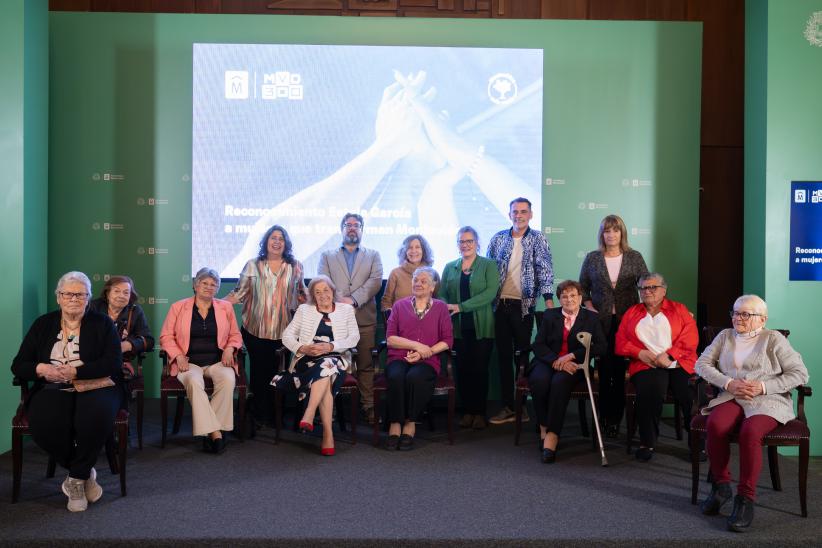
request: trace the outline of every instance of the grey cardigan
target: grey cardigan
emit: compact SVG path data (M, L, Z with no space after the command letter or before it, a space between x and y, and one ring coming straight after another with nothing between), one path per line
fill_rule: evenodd
M746 417L757 415L768 415L783 424L795 418L790 391L795 388L808 382L809 375L800 354L793 349L785 337L778 331L763 329L752 352L744 362L738 374L734 365L735 331L729 328L722 331L703 352L696 362L695 372L710 383L721 388L730 380L743 377L747 380L757 380L764 383L766 393L749 400L735 399L743 409ZM724 391L701 410L703 414L708 414L712 408L735 398L730 392Z

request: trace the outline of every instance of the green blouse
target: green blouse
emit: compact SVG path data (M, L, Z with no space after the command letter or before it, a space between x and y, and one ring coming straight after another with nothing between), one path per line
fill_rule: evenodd
M462 258L458 259L447 264L443 271L439 298L450 304L459 304L462 312L473 312L477 339L493 339L495 335L494 330L494 319L492 304L497 294L499 287L499 276L496 262L490 259L478 255L473 262L469 283L471 297L464 301L460 301L460 278L462 271ZM460 314L452 314L452 319L454 330L454 338L461 338Z

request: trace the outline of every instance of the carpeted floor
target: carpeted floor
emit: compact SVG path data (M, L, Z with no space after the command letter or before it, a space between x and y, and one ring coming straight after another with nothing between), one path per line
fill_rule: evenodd
M145 448L139 452L133 435L128 464L128 497L119 497L119 478L110 474L102 454L97 468L105 496L83 513L69 514L59 487L65 472L52 479L45 479L46 455L26 440L21 501L11 505L11 453L0 456L0 544L36 546L138 544L142 546L243 546L247 545L318 546L665 546L819 546L822 542L822 498L818 495L822 477L822 459L812 459L809 481L809 518L799 517L796 459L781 457L783 492L772 491L766 465L762 475L753 530L741 535L727 532L722 517L704 517L690 502L690 465L685 443L674 439L672 429L665 424L655 458L648 464L639 463L624 450L624 435L606 445L610 467L601 468L599 453L592 451L589 439L580 437L577 418L570 409L556 465L540 463L532 423L526 425L521 446L513 446L513 424L459 433L455 445L449 446L441 431L432 433L420 425L416 450L406 453L379 450L370 445L370 429L360 428L360 442L352 446L345 435L338 436L336 457L319 456L319 437L287 432L279 445L274 445L272 429L261 430L255 439L241 443L233 438L223 455L201 454L199 442L190 436L190 422L184 421L183 431L160 450L157 401L147 401ZM700 499L708 492L708 485L702 482Z

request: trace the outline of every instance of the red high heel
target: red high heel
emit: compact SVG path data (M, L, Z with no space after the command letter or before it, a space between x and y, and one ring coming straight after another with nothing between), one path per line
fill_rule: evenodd
M335 450L334 446L329 448L321 448L321 455L326 456L334 456L335 454Z
M300 429L304 432L313 432L314 428L314 427L313 423L305 421L300 421L299 426Z

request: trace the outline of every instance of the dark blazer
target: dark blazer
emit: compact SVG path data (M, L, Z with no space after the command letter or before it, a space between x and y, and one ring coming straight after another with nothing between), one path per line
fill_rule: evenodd
M636 286L639 277L649 272L642 256L638 251L630 249L624 253L616 287L612 287L603 252L599 250L588 253L583 262L578 280L583 287L583 302L590 300L595 308L599 313L599 319L602 325L604 333L609 333L612 315L611 310L615 307L617 324L621 321L623 315L627 309L639 302Z
M538 360L550 364L559 357L562 344L564 321L561 306L545 310L542 323L539 328L537 335L532 345L532 349L535 356L529 367L528 374ZM607 352L607 343L601 324L598 319L598 314L582 307L570 331L567 342L568 346L568 351L574 354L576 363L582 363L585 356L585 348L575 337L580 332L587 331L592 335L589 359L602 356Z
M116 383L122 383L122 358L120 342L114 323L108 316L89 310L83 317L80 330L80 355L83 365L77 368L77 379L92 379L110 376ZM50 362L51 352L61 328L61 312L57 310L41 316L35 320L22 342L19 350L12 363L12 371L14 375L25 381L35 382L29 394L30 397L40 389L46 381L36 375L36 364Z
M117 318L116 325L116 329L122 340L126 340L131 343L133 349L126 358L131 360L136 355L153 350L155 344L155 340L150 330L143 309L136 303L125 306ZM89 308L104 315L108 315L108 304L105 298L101 297L90 301ZM129 314L131 311L131 317L129 323Z

